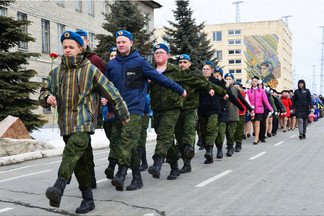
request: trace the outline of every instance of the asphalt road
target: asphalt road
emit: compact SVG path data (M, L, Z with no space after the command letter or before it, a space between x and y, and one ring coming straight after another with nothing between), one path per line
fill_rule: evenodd
M197 150L196 155L192 162L193 169L191 173L181 175L178 180L172 181L165 180L170 170L167 164L163 164L161 179L154 179L146 172L142 173L144 186L141 190L118 192L105 178L104 171L107 165L107 149L95 151L96 174L98 186L94 191L96 208L87 215L114 215L118 216L135 215L143 216L164 215L180 216L185 215L324 215L324 120L312 124L309 128L306 140L299 140L297 129L284 133L280 131L277 136L267 139L267 143L262 143L256 146L252 145L253 139L244 140L243 150L230 158L226 157L221 160L215 160L213 164L207 165L203 164L203 157L204 151ZM51 208L45 196L45 190L55 182L61 157L53 157L44 159L30 161L10 166L0 167L0 216L5 215L75 215L74 211L80 205L81 197L74 177L64 193L60 208ZM148 142L147 147L149 164L153 164L151 157L156 142ZM132 174L128 174L126 185L130 184Z

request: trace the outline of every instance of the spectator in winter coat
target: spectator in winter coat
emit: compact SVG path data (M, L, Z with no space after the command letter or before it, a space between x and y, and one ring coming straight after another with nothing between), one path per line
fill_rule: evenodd
M299 137L299 139L305 139L306 137L306 130L307 126L308 116L312 107L312 102L311 95L310 91L306 88L306 84L304 80L299 80L298 83L298 87L299 88L294 91L293 103L292 107L295 111L296 117L298 121Z
M286 114L282 114L281 117L282 119L283 117L283 132L286 132L287 128L287 125L288 119L290 116L290 114L293 110L290 109L292 105L292 102L290 98L289 97L289 93L288 91L284 91L282 92L282 96L281 100L283 104L284 105L286 110Z

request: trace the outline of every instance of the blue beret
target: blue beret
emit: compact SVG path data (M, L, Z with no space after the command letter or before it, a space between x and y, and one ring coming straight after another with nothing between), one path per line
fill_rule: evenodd
M62 44L65 39L70 39L75 41L81 45L83 48L84 42L80 35L72 31L68 30L68 31L63 32L63 34L62 34L60 39Z
M108 49L109 54L110 53L118 50L117 49L117 48L118 47L114 46Z
M225 73L224 79L225 79L230 76L233 80L235 80L234 75L231 73L227 73L226 75Z
M223 69L219 67L218 67L214 69L213 72L214 73L218 72L219 73L223 76Z
M191 59L189 55L185 54L181 54L178 58L178 62L180 60L186 60L191 61Z
M81 36L88 37L88 32L82 29L80 29L74 32Z
M205 65L209 65L213 68L214 67L214 63L210 61L208 61L208 60L204 62Z
M156 44L153 49L154 51L154 52L159 49L163 49L164 50L168 53L170 52L169 47L167 45L160 43L161 44Z
M123 36L128 38L132 41L133 41L133 37L132 33L126 30L118 30L117 32L116 30L115 37L116 38L120 36Z

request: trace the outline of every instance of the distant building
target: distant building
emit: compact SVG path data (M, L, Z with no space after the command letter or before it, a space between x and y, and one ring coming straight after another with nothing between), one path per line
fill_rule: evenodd
M219 61L218 65L223 68L225 73L230 72L235 75L236 80L248 85L248 80L255 75L259 77L266 83L280 91L286 89L293 89L292 53L292 34L285 23L281 20L275 20L273 21L246 22L218 24L212 25L206 25L204 31L208 34L208 39L212 41L213 49L216 51L214 55ZM155 34L158 42L165 42L162 38L164 34L164 29L156 29Z
M65 30L70 30L83 29L89 31L90 48L95 48L98 42L95 38L95 34L104 34L108 33L101 27L105 20L103 13L110 13L108 3L110 4L114 1L100 0L45 0L41 1L16 1L7 7L0 7L0 16L6 16L13 17L17 19L28 20L32 22L29 26L25 28L25 31L35 38L35 42L24 43L20 43L16 49L26 52L34 52L42 54L37 58L31 58L27 67L36 70L38 73L34 80L41 82L47 77L51 67L51 60L49 56L49 52L56 52L62 55L62 46L59 38ZM143 14L151 19L147 26L148 29L153 30L154 26L154 9L162 7L160 4L154 1L136 1ZM39 108L38 113L51 113L51 109L45 109ZM60 63L60 58L55 60L55 66ZM33 95L35 98L39 95Z

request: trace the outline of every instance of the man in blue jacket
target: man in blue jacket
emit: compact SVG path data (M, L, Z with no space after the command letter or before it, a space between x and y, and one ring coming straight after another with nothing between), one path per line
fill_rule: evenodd
M140 56L138 50L133 48L133 35L128 31L124 30L120 30L115 33L117 49L118 49L116 58L108 62L105 74L120 92L123 98L126 102L131 115L129 124L123 125L121 121L116 118L113 123L111 139L117 142L119 155L118 160L118 171L112 180L112 184L116 187L116 190L122 191L128 167L132 169L133 179L131 184L125 190L136 190L142 187L143 185L140 172L140 163L137 150L137 146L141 128L141 119L144 114L146 95L148 86L147 81L149 79L167 88L169 88L176 92L182 96L186 96L186 91L179 85L156 71L145 58Z

